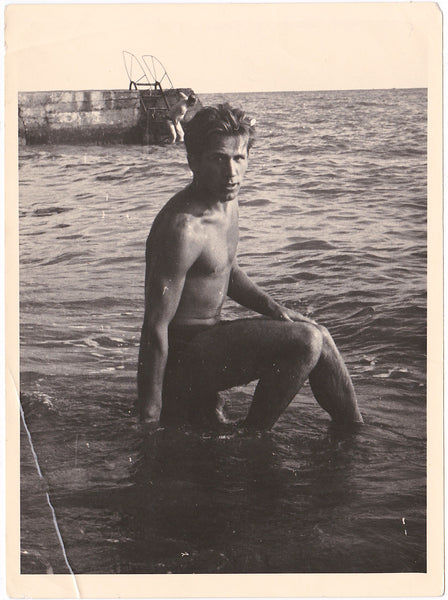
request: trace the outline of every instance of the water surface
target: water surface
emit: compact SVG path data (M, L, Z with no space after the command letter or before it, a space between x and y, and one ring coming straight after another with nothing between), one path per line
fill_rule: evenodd
M270 433L255 436L161 431L147 436L130 412L136 394L136 364L142 319L145 241L154 217L170 196L191 180L183 146L29 146L20 150L20 288L21 394L26 417L55 509L69 560L75 573L413 572L426 570L426 90L234 94L202 97L204 103L230 99L256 118L259 134L241 194L239 263L260 285L285 305L307 312L330 329L348 364L366 423L358 433L337 435L306 385ZM22 439L22 573L65 572L53 552L51 524L39 508L40 489L32 475L34 469L24 435ZM253 389L252 385L226 392L231 417L246 413ZM249 314L229 301L224 310L226 319Z

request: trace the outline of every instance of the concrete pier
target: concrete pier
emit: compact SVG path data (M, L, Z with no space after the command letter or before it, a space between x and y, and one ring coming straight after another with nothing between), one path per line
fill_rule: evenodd
M188 95L194 92L188 88L183 89L155 90L90 90L34 92L19 92L18 99L19 138L22 143L31 144L53 144L58 143L81 144L87 143L106 144L114 143L133 144L148 144L161 142L170 133L167 121L168 109L180 99L180 91ZM199 102L193 107L195 113L200 107Z

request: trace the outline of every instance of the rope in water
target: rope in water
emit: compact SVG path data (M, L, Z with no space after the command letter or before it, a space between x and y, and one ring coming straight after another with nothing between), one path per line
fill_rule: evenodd
M77 595L77 598L80 598L80 593L77 584L75 575L72 569L67 556L64 543L60 531L57 520L55 511L50 498L48 491L45 491L46 499L51 511L54 525L64 558L65 562L70 574L72 575ZM46 482L41 471L38 459L32 440L31 434L26 422L22 404L19 399L20 412L23 424L27 434L31 450L39 477L46 487Z

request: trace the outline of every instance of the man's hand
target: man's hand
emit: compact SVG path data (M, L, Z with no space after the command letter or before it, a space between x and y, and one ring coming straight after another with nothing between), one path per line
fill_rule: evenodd
M146 423L158 423L160 418L161 408L160 406L145 406L140 408L139 414L140 416L140 420Z
M280 305L277 305L274 310L271 316L276 320L280 320L294 322L301 321L310 323L314 325L318 325L315 321L309 318L297 311L284 307Z

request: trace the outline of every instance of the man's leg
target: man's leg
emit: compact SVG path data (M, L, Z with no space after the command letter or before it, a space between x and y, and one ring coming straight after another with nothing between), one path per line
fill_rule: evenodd
M184 141L184 132L181 124L180 121L176 121L175 128L177 135L177 141L181 142Z
M317 401L330 415L336 423L362 423L363 419L359 410L353 385L346 366L330 334L326 328L319 326L323 340L322 351L318 362L309 375L310 386Z
M191 387L191 398L205 398L211 392L225 389L259 379L252 403L245 424L248 428L259 429L270 428L289 404L320 361L319 370L324 378L328 369L346 398L338 398L343 408L333 407L331 398L327 398L327 387L325 383L319 391L319 403L335 418L353 419L357 410L356 401L350 380L341 384L337 377L338 368L344 365L339 354L323 333L324 329L306 322L288 322L256 318L239 320L218 325L196 336L188 346L185 353L185 365Z
M175 143L176 141L177 134L175 126L172 120L169 119L167 122L168 122L170 133L170 138L169 142L171 143Z
M335 421L350 422L363 422L359 412L353 387L347 370L333 340L325 328L305 322L286 322L260 318L239 320L218 325L198 335L186 348L186 367L189 377L193 398L207 398L211 393L260 379L245 423L246 427L256 429L268 429L274 424L308 378L317 400Z

